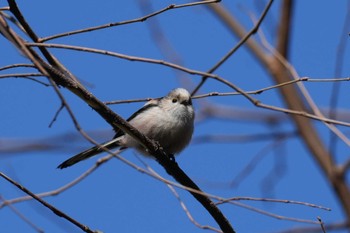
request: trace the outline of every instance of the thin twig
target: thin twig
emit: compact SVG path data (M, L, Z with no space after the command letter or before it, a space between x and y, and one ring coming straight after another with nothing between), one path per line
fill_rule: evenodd
M255 90L249 91L245 91L246 94L253 95L259 95L263 93L264 92L268 91L282 87L294 84L298 82L311 82L309 83L316 82L345 82L350 81L350 77L340 78L316 78L302 77L297 79L278 84ZM208 93L192 96L192 99L198 99L210 97L224 97L229 96L242 95L242 93L236 92L211 92L209 93ZM132 103L141 102L145 102L149 101L153 99L158 99L161 97L153 98L148 97L148 98L133 99L123 100L105 101L104 104L109 105L117 104Z
M29 67L34 68L36 67L32 64L18 63L20 64L13 64L1 67L0 66L0 71L2 71L8 69L16 68L21 67Z
M10 204L8 204L9 208L20 218L25 222L37 232L42 233L44 233L44 230L43 230L37 226L24 215L18 210L13 206ZM4 202L5 200L0 194L0 200Z
M346 34L350 25L350 11L345 11L347 12L345 18L337 47L336 56L334 67L334 76L337 77L342 74L344 63L345 54L347 43L348 38ZM338 83L333 83L332 88L330 95L329 105L330 107L329 115L332 119L337 117L337 113L336 109L338 105L339 96L341 85ZM336 137L337 136L332 133L330 135L329 150L332 155L336 156L337 149L336 151L337 142ZM348 0L347 5L348 10L350 7L350 3Z
M319 224L318 221L304 219L289 217L284 216L280 215L265 211L261 209L244 204L236 201L230 201L228 203L253 211L267 216L281 220L285 220L295 222L307 223L312 224Z
M256 154L244 168L234 177L230 183L230 187L237 187L246 177L252 173L255 168L264 157L273 149L277 147L283 142L285 138L280 138L268 144L258 151Z
M40 84L45 86L46 87L52 86L51 85L36 79L32 77L39 77L44 76L43 74L39 73L28 73L26 74L6 74L0 75L0 79L11 78L17 78L24 79L28 80L33 81Z
M39 73L16 73L12 74L4 74L0 75L0 78L10 78L25 77L31 77L29 76L35 77L44 76L43 74Z
M286 230L278 232L279 233L319 233L320 231L320 227L318 226L314 227L302 227ZM326 227L325 228L326 230L333 231L346 230L350 225L349 223L345 222L337 222L333 223L328 223Z
M0 7L0 11L9 11L10 9L10 7L8 6L4 7Z
M156 98L143 98L139 99L135 99L123 100L107 101L103 103L107 105L119 104L130 103L145 102L149 101L153 99L158 99Z
M220 0L208 0L204 1L201 1L195 2L176 5L177 4L172 4L170 5L145 16L134 19L119 22L109 23L102 25L71 31L58 34L38 39L37 43L38 42L44 42L50 40L77 34L99 30L112 27L118 26L135 23L139 22L143 22L153 17L163 13L170 10L193 6L198 5L216 3L222 1Z
M231 135L202 135L194 137L191 142L192 144L211 143L237 143L254 142L259 141L274 140L290 138L296 137L299 133L292 131L294 132L275 132L269 133L253 134Z
M160 176L154 174L141 168L122 157L119 154L106 149L106 152L110 153L108 156L104 157L97 162L94 166L73 181L62 187L56 190L44 193L38 194L40 197L56 195L69 188L79 182L88 175L92 173L100 164L109 160L113 156L118 159L137 170L138 171L148 175L169 185L177 187L191 192L195 192L202 195L218 200L218 204L224 203L228 203L236 205L245 208L277 218L291 221L304 222L311 222L307 220L291 218L273 214L250 206L232 201L236 199L241 200L245 200L258 201L260 198L246 197L235 197L231 198L230 197L231 201L226 201L230 199L221 197L190 188L166 179ZM8 200L3 203L0 208L6 205L28 200L33 198L29 196L25 196L17 199ZM265 199L265 201L279 202L286 203L290 202L292 204L302 204L302 202L291 201L287 200ZM318 205L306 203L305 205L312 207L318 208ZM326 210L328 209L325 207L319 207Z
M264 198L246 197L233 197L217 202L216 204L218 205L226 203L233 201L250 201L269 202L277 203L288 204L301 205L314 208L320 209L328 211L331 211L331 209L327 207L322 206L306 202L297 201L291 200L280 199Z
M206 72L208 73L212 73L217 69L235 53L240 47L246 43L250 37L256 33L264 19L270 8L273 2L273 0L269 0L259 19L254 26L235 46L223 57L210 69ZM201 81L192 92L193 96L201 87L206 81L208 77L209 76L203 76Z
M97 160L95 164L90 168L84 172L79 176L75 179L68 183L54 190L49 191L37 194L35 195L40 198L41 198L49 196L55 196L60 194L72 187L76 185L83 180L89 176L93 172L103 164L111 159L114 155L108 154L110 155L108 155ZM22 196L24 197L13 198L15 199L6 200L1 204L0 205L0 209L6 206L17 203L33 199L33 197L31 196Z
M50 204L45 201L29 190L22 185L21 185L13 180L9 177L4 174L5 173L0 172L0 176L15 186L19 189L27 194L52 211L55 215L59 216L64 218L84 231L84 232L91 233L96 233L96 231L92 231L88 226L82 224L76 220L69 216Z
M289 73L294 80L298 80L301 78L300 77L294 67L275 49L269 43L266 39L263 33L264 32L259 32L259 36L261 37L262 43L274 56L284 67ZM315 115L316 116L320 117L324 117L323 113L320 110L317 105L313 100L311 96L306 88L303 83L299 82L296 82L297 86L298 86L300 91L304 97L306 101L313 111ZM337 128L334 125L330 124L332 122L326 122L325 120L324 124L348 146L350 146L350 139L345 135ZM316 80L319 81L319 79Z
M341 177L345 177L347 172L350 171L350 158L346 160L339 168L339 176Z
M49 128L51 128L54 123L57 119L59 114L63 109L65 106L62 102L59 108L56 112L52 120L49 125Z
M258 107L264 108L268 109L292 114L302 116L327 123L336 124L346 126L350 126L350 123L346 122L339 121L323 117L318 116L302 111L293 110L286 108L278 107L262 103L256 99L252 97L232 83L220 77L220 76L207 73L186 68L172 63L154 59L136 57L132 56L128 56L123 54L111 52L103 50L94 49L83 47L66 45L54 44L27 43L28 46L48 47L69 49L87 52L97 53L112 56L121 58L133 61L137 61L146 62L168 66L173 68L178 69L191 74L206 76L210 77L219 81L235 90L239 93L245 97L253 104Z
M185 186L188 186L195 190L201 192L200 188L189 178L177 164L170 160L163 150L155 143L133 127L121 117L115 113L89 92L78 82L75 79L66 77L62 72L61 68L59 70L46 64L36 53L25 45L23 41L14 31L7 27L6 22L0 17L0 32L7 38L31 60L43 74L47 75L51 74L49 81L53 82L50 78L55 79L55 83L54 87L61 100L64 100L59 91L58 92L56 82L67 88L82 99L97 111L110 125L127 133L143 146L148 149L149 153L153 155L159 164L171 175L179 182ZM234 233L234 231L230 223L223 214L212 202L207 196L199 195L198 193L190 191L190 192L196 200L202 204L215 220L223 231ZM85 134L79 126L77 122L74 122L76 127L80 133ZM75 120L74 115L71 116L72 120ZM70 114L69 106L66 107ZM88 139L88 135L82 135L84 136Z
M222 233L222 231L211 226L206 225L202 225L197 222L193 217L185 204L181 199L179 194L176 191L173 185L169 184L166 183L167 187L170 189L173 194L177 199L179 201L180 205L189 219L193 224L199 228L203 229L207 229L211 230L215 232ZM159 181L160 180L165 178L163 177L153 169L142 159L138 156L137 157L137 158L147 169L153 176L158 177Z
M350 123L331 119L324 117L308 113L304 111L293 110L286 108L279 107L261 103L260 101L252 97L244 91L239 88L235 85L228 81L217 75L207 73L187 68L168 62L160 60L130 56L118 53L103 50L87 48L85 47L67 45L53 44L27 43L28 46L43 47L61 48L95 53L126 59L132 61L136 61L145 62L163 65L177 69L191 74L211 77L212 78L226 85L235 90L239 93L245 97L253 104L258 107L267 109L291 114L305 117L324 122L325 123L329 123L341 125L350 127Z
M168 187L179 202L182 208L191 222L196 226L201 229L214 231L215 232L222 233L222 231L211 226L207 225L203 225L197 222L192 215L185 204L181 199L179 194L176 191L172 185L167 184L167 188Z
M317 217L317 218L319 222L323 233L326 233L325 227L323 222L321 218L319 217Z

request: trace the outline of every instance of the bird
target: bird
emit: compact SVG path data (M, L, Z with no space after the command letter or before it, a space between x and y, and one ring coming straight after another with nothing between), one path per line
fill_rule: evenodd
M171 91L165 96L161 98L148 101L145 105L130 116L127 121L134 127L147 137L157 142L162 148L164 152L172 158L179 153L190 143L194 129L194 122L195 114L190 93L185 88L176 88ZM120 151L129 148L134 148L142 154L146 156L151 156L145 148L133 138L129 135L118 129L113 139L102 144L91 148L79 153L60 164L57 168L61 169L69 167L81 161L103 152L107 149L112 149L120 147Z

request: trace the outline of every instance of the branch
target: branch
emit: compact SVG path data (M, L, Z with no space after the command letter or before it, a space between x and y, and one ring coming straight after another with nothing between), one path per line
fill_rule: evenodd
M228 59L244 44L245 44L252 35L256 33L266 15L270 8L274 0L270 0L267 4L261 15L259 19L253 28L241 38L241 39L233 48L210 69L207 73L212 73L218 68ZM224 18L233 16L224 10L221 5L209 5L210 9L214 11L215 13L219 8L225 17ZM208 77L207 76L203 76L201 81L193 91L192 94L193 95L197 92L206 81Z
M109 23L103 25L76 30L62 33L42 38L37 41L38 42L44 42L50 40L59 38L73 35L83 33L99 30L111 27L119 26L129 24L140 22L143 22L149 19L167 11L171 10L176 9L193 6L198 5L216 3L222 1L220 0L207 0L203 1L189 3L176 5L177 4L172 4L164 8L139 18L119 22Z
M196 226L199 228L203 229L207 229L211 230L215 232L221 233L223 232L213 227L206 225L202 225L197 222L193 217L183 201L181 200L180 196L176 191L173 185L169 183L164 182L176 198L179 202L182 208L191 222ZM147 169L153 177L161 181L165 179L155 171L146 163L139 157L137 157L139 160Z
M10 69L20 67L29 67L34 68L36 67L32 64L25 64L21 63L19 64L13 64L1 67L0 70L1 71L8 69Z
M223 78L218 75L208 73L191 69L165 61L147 58L126 55L103 50L89 48L76 46L55 44L26 43L27 46L39 47L43 47L62 48L75 50L87 52L91 52L105 55L117 57L125 59L132 61L138 61L151 63L163 65L183 71L191 74L205 76L209 77L220 82L234 90L245 97L249 101L254 105L261 108L287 113L312 119L322 121L322 122L336 124L345 126L350 127L350 123L346 122L339 121L316 115L308 113L307 110L301 111L295 110L288 108L284 108L270 105L262 103L258 100L249 95L250 94ZM62 74L57 74L60 71L55 71L56 75L60 75L60 79L55 81L64 81L62 79L68 79ZM76 85L76 83L73 84L68 82L66 82L59 85L65 86L66 85ZM47 68L53 70L52 66ZM288 83L291 81L289 80L284 83ZM79 93L76 94L79 95Z
M350 191L346 183L337 176L334 162L332 158L316 130L309 119L302 117L302 114L293 114L291 116L306 146L317 162L333 187L342 204L348 220L350 222ZM282 83L290 81L290 75L286 69L276 57L272 58L263 52L262 48L258 46L256 42L250 39L246 44L251 53L256 57L272 76L276 83ZM282 12L279 29L279 34L278 51L285 55L287 54L288 38L289 37L287 28L288 28L291 21L291 11L293 6L291 1L284 1L281 12ZM287 105L291 112L306 112L307 109L301 96L296 94L299 91L293 86L287 86L279 89ZM222 20L231 30L234 33L240 37L246 33L243 28L238 26L236 20L226 13L223 9L218 6L210 6ZM327 123L334 123L332 122L324 121Z
M67 190L77 184L83 180L87 177L104 163L110 160L114 155L115 154L111 154L97 160L97 162L90 168L83 173L78 177L70 182L54 190L49 191L42 193L36 194L37 197L41 198L49 196L54 196L59 194ZM33 197L31 196L23 196L21 197L15 198L10 200L6 200L1 204L0 205L0 209L4 207L12 204L21 202L33 199Z
M60 71L61 66L51 66L44 62L32 49L28 48L22 39L13 31L8 27L4 19L0 17L0 32L7 38L28 58L32 61L43 74L51 79L56 83L68 89L80 98L90 106L114 128L119 129L128 134L148 150L150 154L152 154L163 168L181 184L201 192L200 188L181 170L177 163L173 162L155 142L146 137L122 118L114 112L89 92L78 82L68 74L61 70ZM190 192L203 206L208 211L218 224L224 233L231 233L235 232L230 223L221 212L208 197L191 191ZM27 28L30 25L21 25L25 27L26 31L31 31ZM55 65L57 61L53 61L51 65ZM15 3L11 0L9 0L13 4Z
M84 225L72 218L53 206L46 202L36 195L23 186L19 184L1 172L0 171L0 176L15 186L19 189L27 194L36 200L49 209L56 215L64 218L75 225L81 229L85 232L90 233L96 233L96 231L92 231L88 226Z
M43 74L39 73L20 73L18 74L6 74L0 75L0 79L11 78L18 78L30 80L38 83L47 87L51 85L44 82L43 82L32 77L40 77L44 76Z
M301 227L303 228L298 228L286 230L278 232L279 233L319 233L320 231L320 227ZM337 223L330 223L326 224L325 229L326 231L330 231L345 230L350 226L350 224L346 222L341 222Z
M37 232L42 233L46 232L40 228L33 223L24 215L20 212L15 207L10 204L8 204L9 208L20 218L30 226ZM0 194L0 200L4 202L6 201Z

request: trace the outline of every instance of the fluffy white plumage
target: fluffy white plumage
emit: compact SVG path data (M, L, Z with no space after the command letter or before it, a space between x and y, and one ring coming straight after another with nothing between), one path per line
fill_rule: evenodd
M150 139L157 141L166 153L170 155L174 155L182 151L190 142L194 128L194 110L192 104L190 92L182 88L177 88L168 93L168 95L160 99L147 102L142 108L137 111L128 119L129 123ZM148 155L146 150L134 139L121 131L117 131L113 140L91 148L74 156L60 164L57 168L66 168L104 151L101 147L104 147L110 149L118 147L127 148L135 148L144 155Z

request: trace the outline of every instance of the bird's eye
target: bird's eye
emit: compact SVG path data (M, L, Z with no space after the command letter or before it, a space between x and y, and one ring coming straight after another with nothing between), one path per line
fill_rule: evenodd
M173 100L172 98L172 102L175 103L178 101L175 97Z

